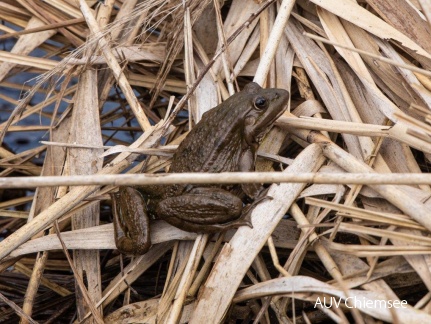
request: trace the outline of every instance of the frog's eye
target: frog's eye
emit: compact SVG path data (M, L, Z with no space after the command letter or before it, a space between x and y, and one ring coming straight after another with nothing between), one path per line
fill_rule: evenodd
M261 97L257 97L254 102L254 106L258 109L262 109L266 108L267 104L267 100L265 98Z

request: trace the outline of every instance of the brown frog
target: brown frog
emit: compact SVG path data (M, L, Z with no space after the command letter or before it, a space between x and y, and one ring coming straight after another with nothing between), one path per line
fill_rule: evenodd
M120 187L119 193L113 195L114 222L117 248L123 253L132 254L144 254L151 246L149 231L149 216L160 218L181 229L192 232L211 233L246 225L251 226L249 215L253 204L243 207L243 198L247 196L254 199L261 194L263 186L251 184L235 185L194 185L174 184L176 185L158 186ZM264 89L255 83L249 83L241 92L237 93L218 106L205 113L179 146L174 154L169 172L173 173L190 172L214 172L254 171L257 149L264 136L270 129L275 121L284 111L289 95L288 91L281 89Z

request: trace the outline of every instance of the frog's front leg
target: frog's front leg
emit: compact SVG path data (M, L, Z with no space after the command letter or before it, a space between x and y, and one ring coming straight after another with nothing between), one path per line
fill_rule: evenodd
M243 225L252 226L247 216L242 214L243 208L243 201L235 195L221 188L202 187L200 188L194 188L188 192L178 196L169 197L159 202L156 209L157 215L169 223L181 229L188 231L202 233L212 233L231 228L236 228Z
M116 246L121 253L137 255L146 253L151 246L149 219L147 215L146 204L141 194L135 189L131 187L120 187L119 192L111 194L112 204L113 202L114 230Z

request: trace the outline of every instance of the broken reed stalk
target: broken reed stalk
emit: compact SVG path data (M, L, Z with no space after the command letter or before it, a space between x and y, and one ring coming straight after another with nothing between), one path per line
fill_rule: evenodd
M114 55L108 40L102 34L98 24L90 9L85 1L80 0L80 8L92 33L98 36L98 46L102 51L108 65L113 73L115 78L132 110L139 124L143 130L148 131L151 129L151 125L140 104L130 84L117 60Z

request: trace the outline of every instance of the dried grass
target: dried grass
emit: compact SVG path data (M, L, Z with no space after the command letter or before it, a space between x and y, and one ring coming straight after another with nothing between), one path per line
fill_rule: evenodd
M431 323L430 216L431 177L427 174L431 150L431 57L430 6L426 1L350 0L219 1L105 1L104 5L91 1L52 0L0 1L1 41L6 44L0 54L0 99L8 119L0 123L0 172L1 176L0 227L3 239L0 243L0 318L3 323L64 322L76 319L81 322L214 323L225 321L262 322L366 322ZM152 221L152 249L143 256L132 258L120 255L115 248L109 195L119 184L158 183L232 181L273 183L267 193L274 198L260 203L252 212L253 228L244 227L214 236L184 232L159 220ZM259 149L257 170L266 173L225 175L183 174L164 176L175 148L204 113L252 81L268 87L285 88L291 92L289 108L272 129ZM349 296L371 302L405 300L409 306L396 308L356 306L315 307L317 301L343 301ZM22 138L41 138L40 144L24 150L10 140L18 134ZM144 169L147 175L134 176ZM129 177L115 176L127 172Z

